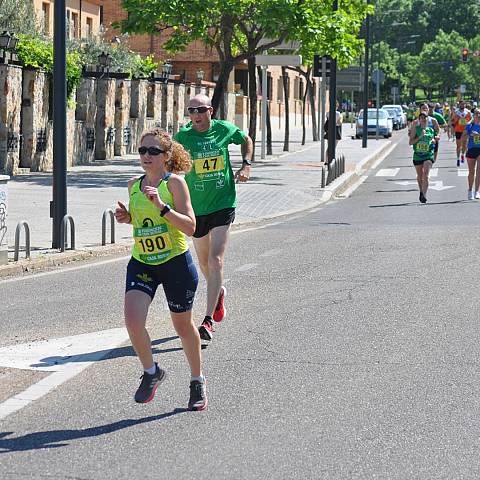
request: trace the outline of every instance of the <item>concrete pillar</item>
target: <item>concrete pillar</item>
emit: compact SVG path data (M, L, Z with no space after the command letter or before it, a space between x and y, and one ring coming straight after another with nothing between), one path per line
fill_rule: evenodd
M130 115L131 119L136 119L136 121L131 122L132 134L132 139L134 146L138 145L140 138L146 127L147 107L148 85L148 81L144 79L133 79L131 82L131 96Z
M115 137L114 152L115 156L122 156L132 152L132 133L129 120L130 116L131 99L130 95L131 89L131 80L121 79L116 80L115 105L115 128L117 133Z
M163 84L162 106L162 110L161 125L163 129L170 133L174 132L173 131L173 119L174 97L174 83Z
M8 235L7 237L8 230L7 226L8 214L8 181L10 177L6 175L0 175L0 264L8 264Z
M81 142L84 148L83 159L83 163L90 163L94 161L95 157L95 148L97 105L96 90L97 92L97 80L90 77L83 77L77 89L76 96L76 106L75 117L78 123L82 121L80 130L77 134L76 139L81 134Z
M157 81L152 81L149 85L148 93L147 106L147 117L152 121L154 125L161 126L162 109L163 91L163 84Z
M38 171L38 160L34 157L45 157L48 145L47 138L47 133L49 109L49 80L43 71L36 69L29 69L23 68L22 91L22 116L21 120L22 142L20 154L20 167Z
M20 66L5 64L0 64L0 165L0 173L10 174L14 174L18 171L19 165L20 140L21 136L20 125L22 78L22 69Z
M185 122L184 120L185 100L185 84L175 84L174 87L173 115L173 130L172 134L175 135Z
M114 154L115 129L114 125L115 113L115 80L108 78L99 78L97 81L96 97L97 103L97 111L95 129L95 158L100 160L113 158Z

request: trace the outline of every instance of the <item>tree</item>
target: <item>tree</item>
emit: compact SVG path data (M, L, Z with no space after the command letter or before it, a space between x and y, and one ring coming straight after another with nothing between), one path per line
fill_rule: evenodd
M36 19L35 15L31 13L35 11L33 0L0 0L0 30L7 30L19 34L33 34L38 31Z

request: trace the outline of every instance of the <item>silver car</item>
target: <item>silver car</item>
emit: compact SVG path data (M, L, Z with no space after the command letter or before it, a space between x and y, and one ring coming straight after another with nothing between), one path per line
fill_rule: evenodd
M392 136L393 128L393 120L388 111L384 109L378 109L378 135L388 138ZM367 135L376 135L377 127L377 108L369 108L367 112L368 117L367 130ZM363 109L361 109L356 120L356 139L361 138L363 134Z

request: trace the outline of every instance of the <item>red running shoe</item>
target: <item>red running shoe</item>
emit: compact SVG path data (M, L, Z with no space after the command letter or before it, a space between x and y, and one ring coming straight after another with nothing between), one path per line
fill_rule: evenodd
M216 322L220 322L224 319L226 315L226 311L224 303L224 301L227 291L226 293L226 289L223 285L220 290L220 291L217 303L215 310L213 314L213 320Z
M202 323L198 328L200 336L201 339L206 340L211 340L213 337L213 333L214 331L212 322L209 317L206 317Z

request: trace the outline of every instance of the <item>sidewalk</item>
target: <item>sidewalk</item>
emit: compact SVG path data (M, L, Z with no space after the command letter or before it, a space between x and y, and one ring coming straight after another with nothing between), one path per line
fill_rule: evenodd
M9 265L0 266L0 276L17 275L27 270L46 268L71 261L120 252L128 252L131 244L131 226L115 224L116 244L101 246L103 213L108 207L114 210L117 200L128 201L126 182L132 177L142 173L136 154L108 161L99 161L94 164L74 167L69 170L67 176L67 213L73 217L75 224L75 251L69 250L63 253L51 248L52 240L52 221L50 217L50 203L52 196L52 173L34 173L16 176L8 182L8 206L7 233L9 249ZM367 168L391 146L391 140L376 140L369 137L368 148L361 148L361 140L351 139L353 130L349 124L344 124L343 137L337 147L337 156L343 154L346 159L346 173L326 188L321 188L320 142L311 142L311 128L307 127L307 145L301 145L301 128L293 128L290 135L290 152L283 152L283 131L273 134L273 155L260 159L261 135L257 135L256 154L251 180L245 184L237 184L237 209L234 228L247 224L308 209L323 203L358 179L361 170ZM13 262L16 225L25 220L30 227L31 249L31 260L26 260L24 251L25 237L22 229L20 244L20 261ZM239 168L241 162L240 147L230 146L233 169ZM110 224L108 219L107 226L107 242L110 242ZM68 246L70 246L70 230L68 229Z

